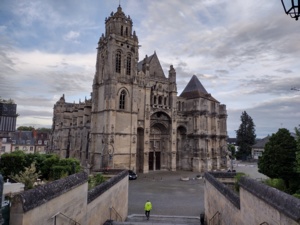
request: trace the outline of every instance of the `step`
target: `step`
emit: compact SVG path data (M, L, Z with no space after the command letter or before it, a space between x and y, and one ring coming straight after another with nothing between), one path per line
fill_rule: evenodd
M150 218L151 219L147 220L145 215L143 214L133 214L128 216L125 222L118 222L114 221L112 225L145 225L149 224L162 225L169 225L173 224L180 225L199 225L200 223L200 217L184 216L161 215L151 215L150 213Z

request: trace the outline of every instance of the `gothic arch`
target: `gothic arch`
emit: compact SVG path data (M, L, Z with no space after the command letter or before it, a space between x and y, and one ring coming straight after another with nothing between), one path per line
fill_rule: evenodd
M170 155L171 149L171 141L170 143L171 133L172 121L169 115L164 112L160 111L152 114L150 124L150 144L148 164L149 166L149 170L171 169L171 153Z
M116 98L117 102L116 105L119 110L128 110L130 103L129 105L130 101L130 97L129 92L126 88L120 88L117 94L118 97Z

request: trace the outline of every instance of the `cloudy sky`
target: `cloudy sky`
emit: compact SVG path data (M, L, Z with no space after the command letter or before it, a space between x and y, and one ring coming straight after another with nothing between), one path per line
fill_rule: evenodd
M208 92L222 103L227 105L228 117L228 135L235 138L235 132L241 123L240 116L244 110L251 116L256 126L256 133L259 138L275 132L283 126L291 131L300 124L300 91L291 90L292 86L300 89L300 37L299 22L286 15L280 1L242 0L121 0L123 11L133 19L134 29L139 38L140 50L140 61L146 54L151 55L155 50L166 73L172 63L177 71L178 94L180 94L193 75L197 76ZM96 60L96 47L100 36L104 31L104 19L117 9L120 0L28 0L24 1L14 0L0 0L0 96L5 99L13 99L17 104L17 110L20 115L17 120L17 126L51 127L53 106L63 93L68 102L78 102L90 96Z

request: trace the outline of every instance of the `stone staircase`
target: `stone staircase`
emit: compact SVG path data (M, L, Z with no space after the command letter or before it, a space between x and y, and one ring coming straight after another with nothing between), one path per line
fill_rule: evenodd
M158 215L151 215L150 213L150 218L148 221L145 216L146 215L141 214L133 214L128 216L125 222L122 222L112 221L112 225L163 225L200 225L200 217L182 216L178 216Z

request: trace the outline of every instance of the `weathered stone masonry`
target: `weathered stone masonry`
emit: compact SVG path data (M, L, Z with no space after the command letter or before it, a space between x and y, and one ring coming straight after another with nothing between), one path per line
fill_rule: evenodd
M58 224L67 224L76 221L82 225L94 225L96 220L98 224L102 224L111 217L110 206L116 210L123 220L127 217L128 209L128 171L119 171L113 171L114 174L112 178L106 181L88 192L87 174L83 172L76 174L70 176L24 192L14 197L12 201L10 216L10 225L53 225L54 221ZM120 206L120 202L125 203ZM111 203L108 206L107 202Z
M62 157L77 157L88 172L106 168L131 169L141 173L145 173L155 170L179 170L208 171L226 169L227 108L209 94L194 74L181 94L178 96L176 79L177 75L175 69L171 64L167 76L166 76L156 53L150 55L139 61L139 39L133 28L133 23L131 17L125 15L120 5L116 12L105 19L105 31L101 36L98 43L96 65L96 70L93 81L91 98L79 103L67 103L64 94L54 106L53 115L53 129L50 146L51 151L58 154Z
M240 187L239 195L217 180L222 177L222 173L205 173L205 217L207 222L214 220L214 222L218 221L222 225L253 225L265 223L268 224L293 225L300 225L300 200L292 196L247 177L242 177L239 183ZM224 173L223 177L234 176L230 173Z

